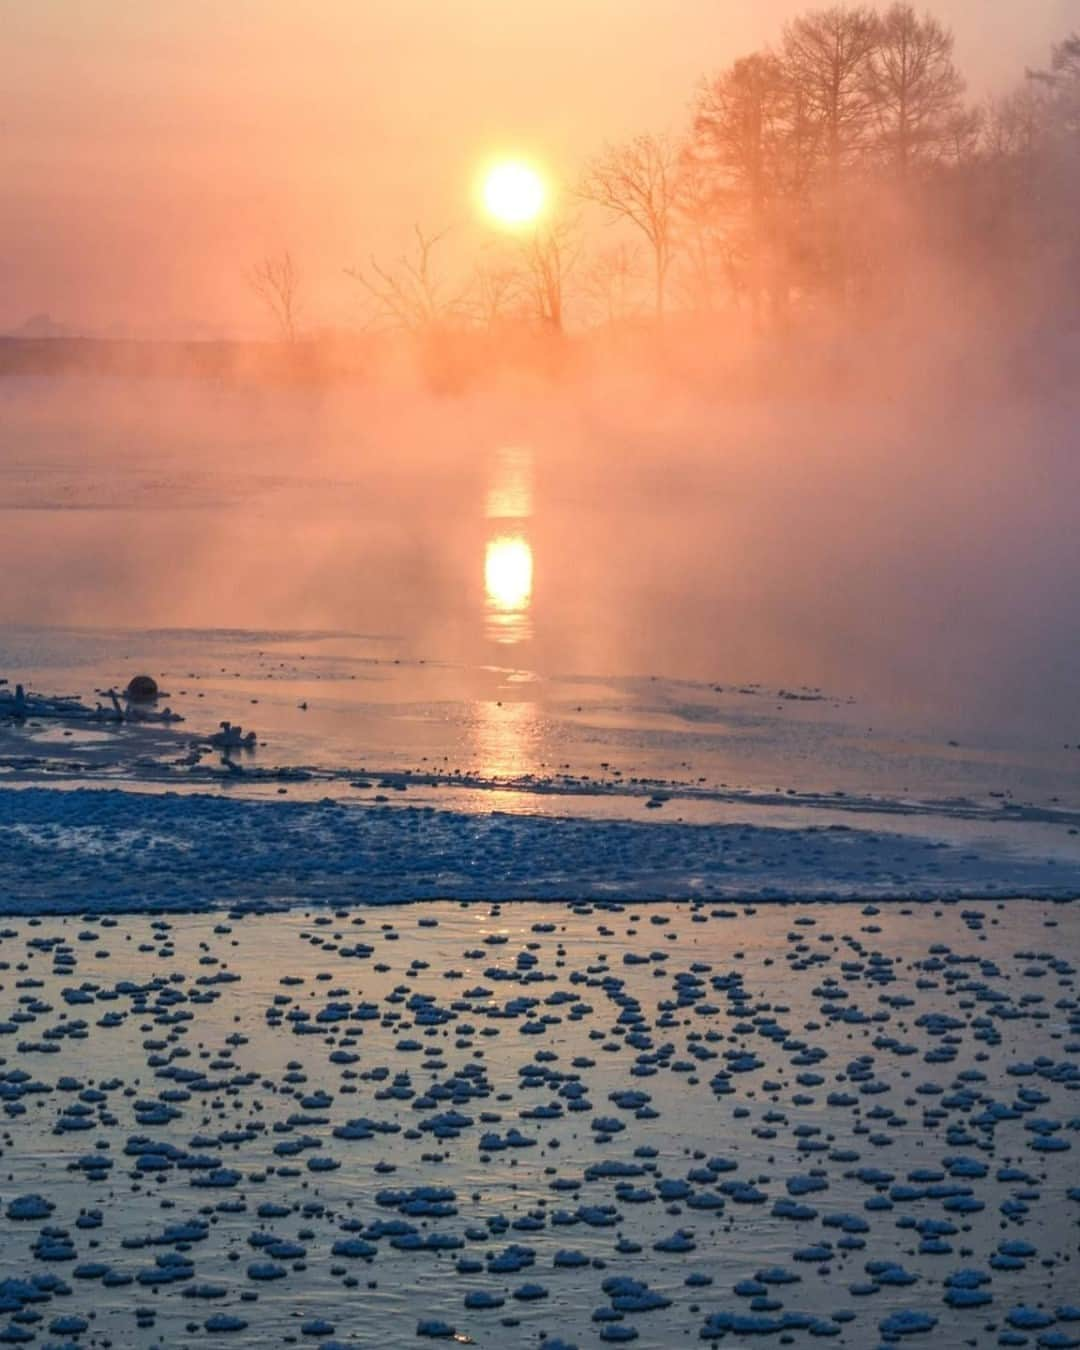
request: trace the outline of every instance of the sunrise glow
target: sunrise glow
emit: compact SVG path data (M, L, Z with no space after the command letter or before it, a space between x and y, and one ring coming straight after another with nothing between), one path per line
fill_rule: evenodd
M748 1346L754 1334L804 1346L1080 1346L1078 1283L1080 1023L1080 0L0 0L0 524L0 1105L0 1345L382 1347Z
M520 161L504 161L493 166L486 175L483 186L483 199L485 210L497 222L506 226L523 225L535 220L542 210L547 196L546 186L540 174L530 166Z
M489 602L504 611L520 610L527 606L532 593L533 563L532 552L528 543L521 537L502 537L488 542L485 558L485 588Z

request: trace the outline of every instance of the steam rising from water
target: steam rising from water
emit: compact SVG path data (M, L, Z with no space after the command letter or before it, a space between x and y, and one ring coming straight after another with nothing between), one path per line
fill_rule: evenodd
M1080 481L1075 396L1060 388L1035 397L987 374L976 386L913 377L877 385L869 365L844 389L797 382L765 400L715 394L615 363L586 380L443 400L408 390L218 387L199 382L7 379L0 384L0 508L6 545L0 621L97 626L329 629L397 634L405 654L557 672L654 673L695 679L817 685L939 710L952 719L1003 719L1040 727L1054 739L1080 739L1072 697L1080 651L1080 535L1073 520Z

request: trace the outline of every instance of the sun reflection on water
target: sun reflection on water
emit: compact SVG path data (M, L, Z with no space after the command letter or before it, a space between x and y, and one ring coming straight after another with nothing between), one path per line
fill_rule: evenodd
M530 635L529 611L532 597L533 575L533 557L531 547L522 535L499 536L489 540L486 547L484 570L488 632L496 641L508 643L521 641Z
M519 779L536 771L540 733L540 710L536 703L528 701L483 701L476 705L473 732L473 748L476 758L478 772L487 779L506 780ZM496 794L492 799L492 809L502 809L504 805Z
M532 513L533 460L531 451L522 447L508 447L499 450L494 457L485 502L485 516L499 531L488 535L484 555L485 625L488 638L500 644L513 644L528 640L532 635L531 611L534 579L534 556L526 529Z

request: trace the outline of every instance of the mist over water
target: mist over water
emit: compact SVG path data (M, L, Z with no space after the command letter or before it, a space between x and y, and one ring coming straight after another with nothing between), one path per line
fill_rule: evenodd
M0 622L65 626L339 631L390 637L402 656L559 674L630 675L819 686L964 725L1008 724L1070 740L1080 629L1080 533L1073 527L1080 469L1075 450L1077 399L1069 390L949 393L945 381L892 383L890 393L793 388L767 399L710 394L616 366L589 380L441 398L413 389L246 387L177 380L9 379L0 384L0 515L6 546Z
M103 1345L467 1344L556 1350L603 1341L668 1346L775 1335L783 1342L1075 1345L1075 1117L1064 1094L1080 1085L1076 960L1080 889L1080 37L1075 0L882 0L807 9L796 0L438 0L55 5L1 3L10 50L0 104L0 1151L6 1176L0 1197L0 1343L70 1335Z

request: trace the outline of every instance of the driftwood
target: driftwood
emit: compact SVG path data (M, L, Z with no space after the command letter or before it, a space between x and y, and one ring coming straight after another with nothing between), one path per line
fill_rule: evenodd
M183 717L167 707L159 712L127 702L122 703L115 690L109 689L106 693L110 701L108 705L98 703L91 708L74 695L41 695L28 693L20 682L12 692L0 687L0 717L9 717L17 721L31 719L48 719L121 723L150 723L169 724L184 721Z
M21 720L28 717L87 719L97 717L98 709L89 707L81 702L76 695L60 695L46 696L27 693L20 682L12 692L0 688L0 716L10 716Z

